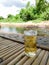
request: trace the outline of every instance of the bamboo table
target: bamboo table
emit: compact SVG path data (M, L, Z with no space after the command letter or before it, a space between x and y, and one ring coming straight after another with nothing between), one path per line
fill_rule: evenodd
M46 49L45 51L45 49L38 46L37 45L38 48L36 56L32 58L27 57L25 54L24 49L24 45L20 43L15 42L7 39L3 38L0 37L0 65L49 65L49 50Z

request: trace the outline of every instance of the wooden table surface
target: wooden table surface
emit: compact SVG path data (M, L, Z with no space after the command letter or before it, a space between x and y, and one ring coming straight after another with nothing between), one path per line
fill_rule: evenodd
M0 37L14 41L19 43L19 42L23 44L24 44L24 35L20 34L19 35L15 34L8 34L2 33L4 34L0 34ZM49 36L44 37L42 36L37 36L37 47L40 48L44 49L49 51Z
M24 45L20 43L15 42L7 39L3 38L0 37L0 65L49 65L49 51L44 49L38 48L36 56L32 58L27 57L25 54L24 49Z

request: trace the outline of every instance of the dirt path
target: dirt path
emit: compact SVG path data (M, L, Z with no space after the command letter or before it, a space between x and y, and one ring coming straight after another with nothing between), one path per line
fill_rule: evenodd
M46 22L36 23L29 22L23 23L2 23L1 21L0 26L5 26L16 27L26 27L31 26L29 27L33 26L44 27L45 27L49 28L49 21L44 21Z

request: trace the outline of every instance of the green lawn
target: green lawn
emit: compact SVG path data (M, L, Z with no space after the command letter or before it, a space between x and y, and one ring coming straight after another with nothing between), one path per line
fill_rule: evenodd
M2 19L4 20L0 20L0 22L6 22L4 23L8 22L12 23L10 22L17 23L27 22L29 21L24 21L21 19L16 20L14 19ZM28 20L34 23L39 23L43 21L41 19L38 19L34 20Z

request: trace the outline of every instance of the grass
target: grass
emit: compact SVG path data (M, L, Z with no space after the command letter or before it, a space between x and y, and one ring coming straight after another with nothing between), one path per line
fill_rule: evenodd
M43 21L43 20L39 18L40 19L32 20L33 23L39 23Z
M24 21L21 19L17 19L17 20L13 18L14 19L7 18L9 19L6 19L0 20L0 22L5 22L5 23L7 22L12 23L10 22L16 23L20 23L27 22L29 21ZM39 23L43 21L41 18L39 18L35 20L28 20L31 21L33 23Z
M18 23L19 22L23 22L23 20L21 19L17 19L17 20L13 18L14 19L7 18L9 19L6 19L0 20L0 22L9 22L9 23L13 22L14 24L14 22Z

